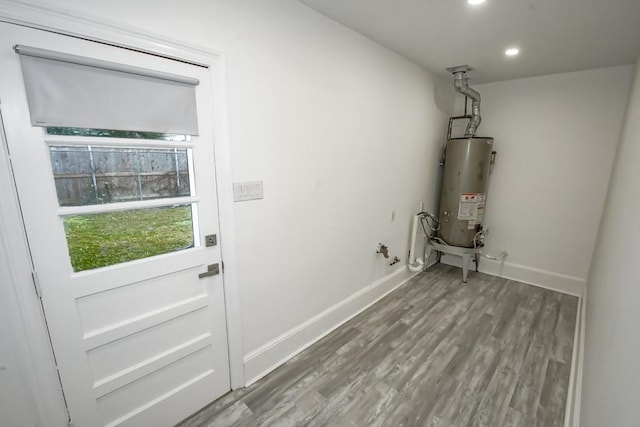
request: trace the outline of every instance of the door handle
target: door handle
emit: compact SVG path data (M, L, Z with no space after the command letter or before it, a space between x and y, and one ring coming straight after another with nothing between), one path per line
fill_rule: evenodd
M215 263L207 266L207 272L201 273L198 276L200 279L211 276L218 275L220 272L219 264Z

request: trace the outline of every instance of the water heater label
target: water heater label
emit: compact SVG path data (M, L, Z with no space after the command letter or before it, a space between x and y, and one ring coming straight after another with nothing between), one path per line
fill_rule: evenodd
M477 209L476 220L477 223L482 223L484 215L484 211L486 200L486 193L478 193Z
M461 193L460 196L457 220L477 220L478 203L479 193Z

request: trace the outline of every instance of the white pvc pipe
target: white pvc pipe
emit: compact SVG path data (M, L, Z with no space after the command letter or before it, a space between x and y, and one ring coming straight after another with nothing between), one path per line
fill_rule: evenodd
M489 259L498 261L502 261L509 255L507 251L505 250L503 250L500 254L499 256L495 256L487 254L481 252L481 255L486 258Z
M414 264L408 263L408 269L412 272L418 272L422 271L424 267L424 263L423 260L419 259L416 259L416 264Z
M418 224L420 220L420 216L419 215L415 215L413 219L411 240L409 256L409 263L412 263L414 255L415 255L416 243L417 236Z
M417 238L418 226L420 219L420 215L415 215L413 220L412 229L411 241L408 259L408 269L412 272L418 272L423 270L424 265L424 261L418 258L414 259L416 251L416 242Z

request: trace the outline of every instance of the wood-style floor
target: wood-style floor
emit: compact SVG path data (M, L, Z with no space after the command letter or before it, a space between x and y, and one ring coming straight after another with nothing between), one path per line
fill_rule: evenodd
M471 273L467 284L461 283L461 270L443 265L437 265L409 282L248 388L231 392L183 422L182 426L531 426L562 426L569 381L577 303L577 298L537 287L477 273Z

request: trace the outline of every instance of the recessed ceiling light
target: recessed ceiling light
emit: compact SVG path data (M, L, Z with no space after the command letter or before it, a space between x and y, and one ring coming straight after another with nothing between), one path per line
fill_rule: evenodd
M515 48L509 48L505 51L505 55L508 56L515 56L519 54L519 49L514 47Z
M485 0L467 0L468 4L473 5L477 5L481 4L485 2Z

